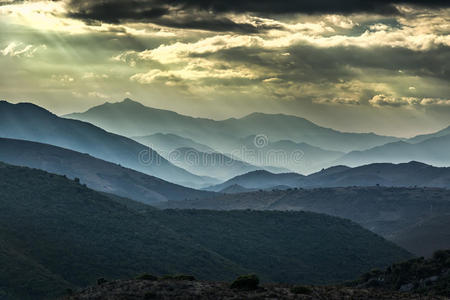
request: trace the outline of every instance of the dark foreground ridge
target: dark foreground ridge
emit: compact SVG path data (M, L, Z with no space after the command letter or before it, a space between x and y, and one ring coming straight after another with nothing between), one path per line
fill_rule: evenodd
M450 299L443 296L431 296L424 295L390 291L372 288L360 288L329 286L297 286L266 284L262 285L255 290L247 290L231 289L229 283L181 280L160 280L156 281L138 280L119 280L117 281L107 282L99 286L88 288L79 293L65 297L63 300L85 300L83 299L95 300L106 299L110 300L153 299L212 299L216 300L223 299L323 299L331 300L355 299L391 300L389 299L406 300Z
M259 278L255 275L246 275L238 277L233 283L197 281L193 276L180 275L176 276L167 276L160 278L146 274L140 276L134 280L121 280L109 282L103 279L99 280L97 287L91 287L73 295L71 290L65 300L100 299L118 299L122 300L135 299L332 299L417 299L450 299L450 250L438 251L429 259L420 258L394 264L383 270L373 270L357 280L340 285L330 286L293 285L283 284L265 284L259 285Z

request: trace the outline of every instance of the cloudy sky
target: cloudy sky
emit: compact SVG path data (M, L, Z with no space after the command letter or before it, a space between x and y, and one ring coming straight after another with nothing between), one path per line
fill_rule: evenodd
M248 0L104 0L100 1L82 0L37 1L0 0L0 98L13 102L28 101L41 105L58 114L84 110L107 101L116 102L128 97L153 107L169 109L185 114L219 119L242 116L255 111L292 114L304 117L321 125L347 131L368 132L400 136L406 136L438 130L450 124L450 2L434 0L376 0L372 1L350 0L339 1L329 0Z

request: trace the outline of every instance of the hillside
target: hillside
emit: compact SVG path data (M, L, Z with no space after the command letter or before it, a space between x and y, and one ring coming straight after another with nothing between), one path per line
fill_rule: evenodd
M150 148L125 137L110 133L91 124L75 120L61 118L38 106L28 103L11 104L5 101L0 101L0 137L6 138L27 140L49 144L69 149L83 153L87 153L94 157L122 165L150 175L183 185L199 187L215 181L210 178L199 177L173 165Z
M20 290L20 299L38 299L44 294L56 294L68 286L82 287L94 282L98 278L129 278L144 272L160 275L180 273L191 274L200 279L217 280L230 280L241 274L258 273L264 281L275 281L309 283L326 283L350 279L375 267L382 267L411 256L407 252L376 235L349 221L320 214L300 212L269 212L239 211L229 212L194 210L153 210L138 212L64 177L38 170L0 164L0 237L2 241L0 261L7 262L0 273L0 295L13 295L5 299L17 299ZM26 271L17 276L21 269Z
M410 228L408 228L398 233L393 239L394 242L399 245L415 254L426 257L430 257L436 249L450 249L450 214L444 214L429 218L419 222Z
M295 211L309 211L331 215L349 219L378 234L392 241L397 241L408 250L419 255L423 253L423 248L428 253L444 248L450 248L450 237L446 229L436 230L440 225L423 227L419 224L427 223L434 218L444 219L438 224L446 225L450 211L450 190L434 188L395 188L373 187L349 187L343 188L291 189L287 190L261 191L237 194L224 194L215 198L184 201L169 201L158 206L168 208L231 210L241 209ZM427 241L426 245L420 246L424 239Z
M269 114L255 113L239 119L233 118L221 121L202 118L195 118L178 114L174 112L147 107L130 99L125 99L124 101L115 103L107 103L92 108L85 112L66 115L65 117L86 121L101 127L109 131L126 136L143 136L158 133L169 133L181 136L209 146L219 151L223 151L236 143L237 139L243 138L253 135L264 134L271 140L291 140L295 142L303 142L326 149L341 151L361 150L399 140L393 137L378 136L372 133L345 133L322 127L300 117L278 114Z
M114 194L148 204L170 200L182 200L192 198L199 198L212 197L211 193L196 190L170 183L158 178L151 176L102 160L93 157L89 155L50 145L26 141L0 138L0 161L15 165L23 166L40 169L53 173L61 175L65 175L72 179L76 178L80 179L80 182L95 190Z
M390 143L382 146L378 146L364 151L352 151L341 158L335 163L351 166L356 166L370 163L383 162L401 163L415 160L418 161L436 166L446 167L450 165L450 142L450 134L445 134L447 135L433 137L417 143L407 142L403 141Z
M252 172L238 176L218 185L207 188L208 190L219 191L236 184L240 185L248 189L270 189L282 185L293 188L298 187L306 188L323 187L369 186L382 186L409 187L413 186L450 188L450 167L435 167L422 163L411 161L412 162L395 164L389 163L375 163L352 168L344 166L335 166L307 176L303 176L295 173L281 174L275 174L267 172Z
M276 186L283 185L291 187L296 186L306 177L302 175L295 173L287 173L275 174L268 171L262 170L250 172L249 173L237 176L221 184L220 184L206 188L206 190L212 191L216 191L216 192L225 190L229 187L237 185L246 189L268 189L272 188Z

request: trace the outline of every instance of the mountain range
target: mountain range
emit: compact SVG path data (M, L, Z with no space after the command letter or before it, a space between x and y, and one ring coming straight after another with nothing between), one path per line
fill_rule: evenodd
M5 101L0 101L0 137L15 139L20 139L49 144L88 154L95 157L131 168L138 171L187 186L199 187L207 185L218 181L213 178L194 175L183 169L175 166L152 149L126 137L110 133L89 123L76 120L61 118L38 106L27 103L12 104Z
M266 282L325 283L351 279L376 267L384 267L394 262L412 257L408 252L350 221L325 215L308 212L242 211L164 210L150 209L137 211L107 195L96 192L71 179L39 170L13 166L0 163L0 260L2 267L0 274L0 294L3 299L39 299L56 297L68 289L85 286L100 278L112 279L133 277L145 272L161 276L168 274L190 274L200 279L217 280L231 280L241 274L256 273Z
M115 103L106 103L92 108L85 112L65 115L65 117L86 121L101 127L109 131L129 137L138 136L145 136L158 133L169 133L188 138L217 150L231 150L238 139L261 134L266 136L271 140L291 140L295 142L302 142L325 149L340 151L364 150L380 145L399 140L398 138L382 136L371 133L346 133L319 126L303 118L299 117L280 114L272 114L254 113L239 119L233 118L219 121L203 118L196 118L179 114L175 112L147 107L130 99L125 99L124 101Z

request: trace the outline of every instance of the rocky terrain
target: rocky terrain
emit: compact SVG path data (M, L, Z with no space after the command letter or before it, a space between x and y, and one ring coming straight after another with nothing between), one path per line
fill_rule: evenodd
M276 285L262 285L255 290L240 290L230 288L230 283L180 280L159 280L155 281L141 280L120 280L105 283L94 287L88 288L78 293L63 298L63 300L100 300L104 299L115 300L156 299L212 299L216 300L223 299L309 299L313 300L326 299L332 300L353 299L370 299L377 300L388 299L405 300L450 299L442 296L425 296L417 294L387 291L371 288L355 288L331 286L323 287Z
M359 279L341 284L325 286L274 284L265 284L259 285L259 278L255 275L246 275L238 277L233 283L197 281L193 276L180 275L176 276L167 276L160 278L148 274L142 275L134 280L121 280L109 282L103 279L98 280L97 286L91 287L74 294L72 290L63 300L81 300L85 299L94 300L108 299L115 300L148 299L300 299L328 299L332 300L353 299L378 299L416 300L437 299L450 299L450 250L436 251L431 259L418 258L394 264L383 270L373 270L363 275Z

